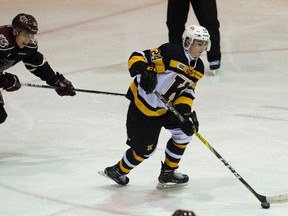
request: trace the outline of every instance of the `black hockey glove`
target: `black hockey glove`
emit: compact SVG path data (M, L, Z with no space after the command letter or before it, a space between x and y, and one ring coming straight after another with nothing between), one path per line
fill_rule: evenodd
M140 85L147 94L152 93L155 88L157 84L157 75L156 68L154 64L146 64L143 67L142 71L140 71L141 75L140 81Z
M192 136L194 133L194 129L197 133L199 129L199 123L197 119L197 116L195 111L193 111L193 112L183 116L185 120L184 121L180 123L180 129L188 136Z
M5 72L0 74L0 87L9 92L12 92L17 90L21 88L21 85L19 80L17 76L10 73Z
M194 133L194 127L193 123L189 118L185 118L185 119L182 123L181 121L180 128L187 136L192 136Z
M46 82L48 85L57 87L59 87L54 90L56 91L58 95L63 96L72 96L76 95L74 87L71 82L66 79L63 75L56 72L56 74L48 80Z

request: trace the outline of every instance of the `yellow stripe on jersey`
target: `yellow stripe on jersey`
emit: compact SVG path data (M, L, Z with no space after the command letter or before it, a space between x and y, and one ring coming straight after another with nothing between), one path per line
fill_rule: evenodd
M197 84L197 82L196 82L191 85L189 86L193 89L195 89L195 88Z
M139 100L138 95L137 87L135 83L136 82L132 82L130 86L130 90L132 91L134 98L134 102L139 110L143 113L148 116L160 116L166 113L167 112L165 108L161 108L156 110L157 111L151 110L143 104L143 102Z
M145 58L143 57L145 56L139 55L135 55L131 57L128 62L128 69L130 69L133 64L138 61L141 61L146 62Z
M186 104L190 106L191 107L192 107L193 99L188 97L182 96L181 96L175 100L173 104L174 106L178 104Z
M186 72L188 69L190 67L178 61L172 60L171 59L169 66L174 67L172 68L176 68L186 73L188 72Z
M157 73L165 73L165 69L166 71L164 63L162 58L160 59L158 59L152 62L155 64L157 71Z
M205 75L203 74L198 71L193 68L195 67L189 66L188 66L178 61L172 60L171 59L169 66L170 66L174 68L176 68L184 72L191 77L193 77L197 79L198 80L200 79Z
M193 69L195 68L192 67L190 68L189 69L186 73L190 76L196 78L198 80L199 80L205 75L201 73L198 71Z

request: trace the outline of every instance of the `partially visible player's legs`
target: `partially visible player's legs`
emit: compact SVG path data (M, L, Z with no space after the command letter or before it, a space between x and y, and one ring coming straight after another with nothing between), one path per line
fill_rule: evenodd
M137 155L136 152L129 148L125 153L123 157L118 163L113 166L105 168L104 173L118 184L125 185L129 183L129 179L126 175L134 168L140 164L145 158Z
M179 167L179 163L183 155L185 150L188 143L178 144L171 138L167 143L165 151L165 158L164 163L163 165L169 170L178 169Z
M185 29L185 24L187 21L188 14L190 5L189 0L168 0L167 13L167 17L166 24L168 28L168 30L169 42L173 43L182 44L182 35Z
M207 29L210 35L211 43L211 47L210 51L207 52L207 58L209 62L210 69L213 70L219 69L221 65L221 60L220 39L220 24L218 18L218 16L216 0L191 0L191 3L195 14L198 20L199 24Z
M176 129L170 129L170 131L172 135L172 137L167 143L165 151L165 159L163 164L162 162L161 170L160 174L158 178L159 182L157 186L155 186L159 189L170 187L175 187L184 186L188 184L189 179L188 175L177 172L177 170L179 166L180 161L185 151L187 145L191 141L192 137L185 134L178 128L174 128Z
M7 114L4 108L4 102L1 92L0 93L0 123L1 125L4 121L5 123L6 117L7 119Z
M183 144L179 144L175 143L172 139L170 139L167 144L165 152L165 159L164 164L162 161L161 172L158 178L159 182L157 186L159 189L167 187L167 184L172 183L173 185L176 184L179 186L184 186L188 184L189 178L186 174L183 174L179 172L177 172L178 165L188 143Z
M135 104L131 103L128 110L126 122L127 138L127 143L130 147L125 153L121 160L116 164L114 166L108 167L104 170L104 174L109 177L117 183L123 185L129 184L129 179L126 175L134 168L146 159L153 153L156 148L160 132L162 126L162 122L161 118L148 118L143 114L139 111Z

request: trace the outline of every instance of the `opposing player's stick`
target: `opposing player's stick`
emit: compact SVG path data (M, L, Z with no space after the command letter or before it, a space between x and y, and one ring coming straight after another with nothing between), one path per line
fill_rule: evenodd
M79 92L90 93L99 94L103 94L119 96L125 96L125 94L119 93L110 92L102 91L91 90L81 89L75 88L75 91ZM34 87L41 88L56 89L61 87L53 86L39 84L23 83L20 84L23 86Z
M194 131L194 133L202 142L217 158L221 160L226 167L231 171L238 180L242 182L247 189L261 202L261 206L264 208L269 208L269 203L283 203L288 202L288 194L286 194L275 196L264 196L257 193L240 175L236 170L232 168L232 167L215 149L209 144L207 140L202 137L198 132ZM174 113L180 122L184 122L184 119L178 111L157 91L154 91L154 93L165 105L168 109Z

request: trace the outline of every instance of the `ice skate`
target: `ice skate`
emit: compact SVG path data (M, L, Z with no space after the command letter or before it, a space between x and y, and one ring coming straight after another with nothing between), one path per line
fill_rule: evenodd
M114 181L118 184L123 185L125 185L129 183L129 178L127 176L120 173L119 170L116 165L113 166L105 168L105 170L103 171L98 171L98 173L108 178L113 180Z
M213 75L217 75L218 72L221 65L221 61L220 60L216 60L214 61L213 61L209 63L209 67L213 74Z
M158 178L158 182L159 181L156 187L158 189L173 188L185 186L188 184L189 179L188 175L177 172L177 170L168 170L163 162L162 163L161 172Z

